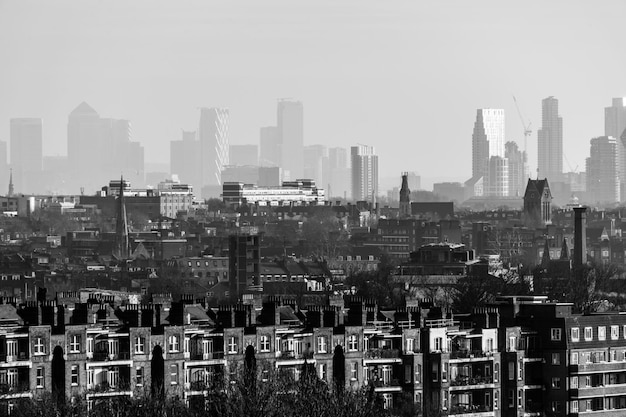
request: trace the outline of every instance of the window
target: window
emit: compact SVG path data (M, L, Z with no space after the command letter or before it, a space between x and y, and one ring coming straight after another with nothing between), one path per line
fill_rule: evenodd
M571 334L571 341L574 342L579 342L580 338L580 334L578 326L574 328L571 328L570 332Z
M43 367L38 367L36 371L36 388L44 388L45 384L44 369Z
M615 325L612 325L611 328L611 339L614 340L618 340L619 338L619 326Z
M448 398L449 394L447 390L444 390L443 393L443 397L442 408L445 410L447 410L448 406Z
M348 351L357 351L358 349L358 339L357 335L350 335L348 338Z
M585 341L589 341L593 340L593 331L592 327L585 327L584 330L584 335Z
M508 403L509 408L514 408L515 406L515 390L509 388Z
M80 351L81 339L81 335L72 335L70 339L70 352L73 353L79 353Z
M442 381L447 381L448 369L449 369L449 365L447 362L443 364L442 377Z
M516 344L517 346L516 338L517 340L516 336L510 336L509 339L509 351L516 351Z
M579 356L578 352L572 352L571 355L571 361L570 361L572 365L576 365L578 364Z
M270 341L268 336L266 335L262 335L260 338L260 351L263 352L269 352L270 350Z
M551 405L551 409L553 412L557 412L557 413L561 411L561 402L559 401L552 401Z
M178 383L178 364L171 364L170 367L170 381L171 385L177 385Z
M509 362L508 363L508 372L509 380L514 380L515 378L515 362L511 361Z
M144 377L143 368L144 367L136 367L136 385L139 386L143 386Z
M443 339L440 337L436 337L434 341L434 350L439 352L442 351L443 343Z
M74 386L78 386L79 384L79 366L77 365L72 365L71 368L71 385Z
M326 337L322 336L318 336L317 341L318 354L319 353L327 353L327 341Z
M523 372L524 370L523 359L519 359L517 368L518 374L518 380L523 380Z
M499 382L499 377L500 365L497 361L494 365L494 374L493 378L495 383Z
M559 377L553 377L551 381L551 387L556 389L560 389L561 387L561 381Z
M89 389L93 387L94 381L94 370L92 369L87 369L87 388Z
M578 387L578 377L576 376L572 377L571 376L570 383L570 388L573 389L577 389Z
M406 339L406 351L407 353L411 353L414 352L414 340L413 338L410 338Z
M598 340L602 341L606 340L606 327L604 326L599 326L598 329Z
M87 339L86 350L88 354L92 354L94 350L94 338L92 337L87 337Z
M168 351L171 352L178 352L180 347L179 344L179 340L178 336L174 335L173 335L169 337L168 342Z
M415 383L417 384L421 383L422 365L418 363L415 369Z
M552 328L551 331L551 340L554 341L560 341L561 339L561 328Z
M232 354L236 354L238 350L238 342L237 337L231 336L228 340L228 353Z
M614 362L617 361L617 351L613 349L610 352L610 361Z
M44 343L43 338L39 337L35 340L34 350L34 354L37 355L44 355L46 352Z
M145 343L145 338L140 336L137 336L135 339L135 353L138 354L143 354L145 353L144 349Z
M560 359L560 353L552 353L551 356L551 361L552 365L560 365L561 360Z
M16 356L18 352L18 347L17 340L7 340L6 345L7 343L7 350L6 352L7 356ZM6 360L9 361L9 359Z
M493 407L497 410L499 406L499 391L497 390L495 390L494 393Z
M351 380L357 380L358 376L358 364L357 362L353 362L351 363L350 376Z
M523 404L523 391L522 389L518 389L517 399L518 401L518 408L522 408Z
M327 365L325 364L320 364L319 367L319 378L324 381L326 380L327 372Z
M579 411L579 403L577 400L573 400L571 403L571 405L570 409L571 413L578 413Z

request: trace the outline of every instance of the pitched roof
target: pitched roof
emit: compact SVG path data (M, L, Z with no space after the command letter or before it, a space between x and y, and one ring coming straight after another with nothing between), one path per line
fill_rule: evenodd
M70 116L77 115L93 114L98 115L98 113L88 104L84 101L78 105L70 114Z
M543 180L538 179L534 180L529 178L524 196L525 200L528 196L529 192L534 191L536 192L540 199L543 193L546 188L549 190L548 179L541 179Z

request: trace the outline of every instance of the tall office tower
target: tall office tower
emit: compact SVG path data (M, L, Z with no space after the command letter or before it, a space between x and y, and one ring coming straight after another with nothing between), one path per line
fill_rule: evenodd
M133 142L131 125L129 121L109 118L100 118L99 114L86 103L82 102L79 106L70 113L68 120L68 161L71 177L71 187L80 187L90 193L108 183L111 179L121 175L137 184L142 184L144 180L144 150L139 142Z
M626 98L612 98L612 107L605 107L605 128L604 135L616 138L618 143L617 147L619 176L621 185L621 195L626 197L626 126Z
M614 137L603 136L591 139L590 156L586 161L587 183L587 190L590 200L594 203L612 204L620 201L620 188L618 174L617 141Z
M551 96L542 101L542 127L538 131L538 178L546 178L552 182L561 181L563 170L563 132L562 119L558 113L558 100Z
M488 168L489 158L493 156L505 157L505 119L504 110L500 109L478 109L472 137L472 177L479 178L487 174Z
M43 160L42 149L42 120L37 118L17 118L10 121L10 144L11 166L13 170L13 179L16 191L23 193L32 193L44 191L38 187L42 177Z
M282 153L281 158L281 165L288 179L295 180L303 177L303 106L301 102L283 99L278 101L277 114L277 123L279 142L281 146Z
M224 166L229 164L228 122L229 112L227 109L219 108L201 108L198 136L200 142L201 154L201 194L203 198L220 196L222 183L221 178L221 172Z
M229 165L236 165L243 166L250 165L255 166L259 165L259 147L256 145L230 145L229 156Z
M523 197L526 189L527 181L529 177L526 152L519 150L517 143L510 141L505 143L505 156L508 160L509 180L509 196L514 197Z
M0 196L8 189L10 172L7 159L8 154L7 153L7 143L3 141L0 141Z
M490 197L505 197L509 196L509 162L507 158L498 156L492 156L489 160L485 184L486 189L485 192L485 196Z
M407 176L408 184L409 189L414 191L421 190L421 176L419 175L415 172L406 172Z
M348 156L348 149L336 147L338 148L329 148L328 153L329 157L329 161L328 165L329 169L329 176L326 194L329 197L341 197L346 199L350 196L351 190L351 180L350 159Z
M281 163L282 159L282 153L279 135L278 132L278 127L274 126L269 126L260 128L260 157L259 165L265 167L282 167Z
M303 156L304 161L303 174L303 178L316 180L315 181L318 187L326 189L329 184L329 159L328 148L322 145L312 145L304 147Z
M360 145L351 147L352 173L352 199L355 201L366 201L375 202L378 194L378 157L373 146Z
M195 190L201 190L201 159L200 142L197 140L195 131L182 131L182 140L170 141L170 175L177 175L181 182L192 185Z

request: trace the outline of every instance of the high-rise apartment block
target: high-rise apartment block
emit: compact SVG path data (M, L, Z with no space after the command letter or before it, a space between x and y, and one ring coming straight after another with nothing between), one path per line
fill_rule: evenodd
M552 181L561 181L563 170L563 128L562 119L559 115L558 108L558 100L552 96L542 100L542 127L538 131L538 177L543 178L547 178Z
M329 165L328 148L322 145L312 145L304 147L303 157L304 161L303 178L312 179L323 188L326 188L329 184Z
M523 197L525 190L526 182L529 177L526 152L519 150L517 143L510 141L505 144L505 156L508 160L509 190L509 196L514 197Z
M348 149L337 147L335 148L328 148L328 154L329 160L328 164L329 172L329 181L327 193L328 197L340 197L347 198L351 191L351 176L350 163L351 161L348 155Z
M303 107L302 102L283 99L278 101L277 116L277 121L278 135L282 150L281 159L281 165L289 179L294 180L298 178L303 178L304 171L303 166Z
M368 201L375 202L378 194L378 157L373 146L361 145L351 147L352 173L352 199L356 201Z
M282 151L277 126L269 126L260 128L260 165L266 167L282 167L281 163L282 159Z
M69 169L76 186L91 190L97 189L99 184L106 183L109 179L121 176L137 184L144 184L144 150L139 142L133 142L131 125L128 120L104 119L91 107L85 101L70 113L68 121L68 159Z
M229 164L229 151L228 126L229 110L221 108L202 108L200 111L200 120L198 133L198 137L200 142L201 158L201 194L203 198L218 196L222 186L221 175L224 166Z
M618 156L617 149L618 143L615 138L608 136L604 136L591 139L590 156L586 161L587 181L587 190L591 201L595 203L615 203L620 201L620 187L618 173Z
M625 145L626 139L626 98L613 98L611 107L605 107L605 128L604 135L607 136L614 137L617 141L618 165L620 184L621 182L620 190L622 195L626 195L626 149Z
M197 140L196 131L183 131L181 140L170 142L170 169L172 175L177 175L181 182L192 185L197 190L201 188L201 178L200 171L201 161L200 142Z
M37 187L40 182L43 166L42 143L42 120L38 118L17 118L10 121L10 144L11 166L13 170L13 178L15 189L19 192L25 193L43 191Z

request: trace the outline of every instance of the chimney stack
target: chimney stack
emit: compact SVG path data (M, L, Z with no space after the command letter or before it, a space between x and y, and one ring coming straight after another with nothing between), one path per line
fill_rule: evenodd
M587 251L586 248L586 215L587 207L574 207L574 226L575 230L574 237L574 249L573 266L576 268L586 264Z

